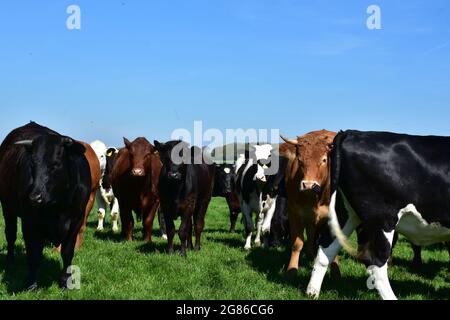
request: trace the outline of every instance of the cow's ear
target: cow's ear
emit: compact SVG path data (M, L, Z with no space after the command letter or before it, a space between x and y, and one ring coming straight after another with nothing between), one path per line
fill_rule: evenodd
M160 141L154 140L154 145L156 149L156 152L162 152L164 144L159 142Z
M106 152L106 156L109 157L111 157L116 151L116 149L114 148L109 148Z
M331 152L334 147L334 144L333 143L329 143L327 146L328 153L329 152Z
M74 155L84 155L86 151L86 148L80 143L73 140L69 138L65 138L67 139L64 139L64 145L66 149L67 151L68 149L69 154Z
M128 150L131 146L131 143L128 139L124 137L123 139L124 141L125 146Z

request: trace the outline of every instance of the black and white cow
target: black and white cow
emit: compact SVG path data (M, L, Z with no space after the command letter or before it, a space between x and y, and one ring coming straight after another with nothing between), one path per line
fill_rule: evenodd
M338 134L334 141L334 146L331 156L331 181L330 226L337 239L332 238L330 230L322 231L319 250L307 292L310 296L319 297L323 279L329 264L343 247L366 265L370 277L368 283L369 289L377 289L382 298L392 300L396 299L388 278L388 260L391 254L391 248L395 230L405 236L414 244L424 246L450 240L450 137L426 136L416 136L379 132L346 131ZM357 227L358 231L358 250L353 249L347 239Z
M114 148L107 148L103 142L97 140L91 143L91 146L94 150L100 163L101 175L100 187L97 193L96 197L98 208L98 224L97 231L104 231L104 222L106 215L107 208L109 205L112 221L112 228L115 233L119 231L118 223L120 211L118 201L113 192L111 180L111 176L114 163L118 153L118 149Z
M265 173L266 166L269 161L273 147L267 143L266 145L254 145L254 152L253 156L247 155L248 156L241 155L238 160L236 166L237 178L236 189L239 199L241 205L241 209L244 216L246 237L245 250L251 250L252 233L254 229L254 224L252 218L253 213L258 214L257 229L255 243L256 247L261 245L261 236L264 217L262 205L262 193L264 185L267 180Z

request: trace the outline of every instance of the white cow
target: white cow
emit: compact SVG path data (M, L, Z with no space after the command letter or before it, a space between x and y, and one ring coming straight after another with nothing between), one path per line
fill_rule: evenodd
M261 161L267 161L271 155L272 145L266 144L267 145L254 146L254 157L250 156L247 160L244 155L240 155L236 163L237 191L245 221L246 241L245 247L246 251L251 249L252 234L254 227L252 216L254 212L258 215L257 226L257 232L255 242L255 246L261 246L261 233L265 215L267 213L263 210L262 189L267 180L265 173L266 165L262 164Z
M109 186L105 189L103 181L108 164L108 158L112 156L113 153L118 153L118 150L114 148L110 148L108 149L104 143L98 140L92 142L91 146L94 150L100 162L101 174L100 188L97 192L96 198L98 206L98 226L97 231L104 231L104 221L106 216L107 206L110 206L111 210L112 224L112 228L115 233L119 231L118 223L120 211L119 208L119 204L117 198L115 197L111 186Z

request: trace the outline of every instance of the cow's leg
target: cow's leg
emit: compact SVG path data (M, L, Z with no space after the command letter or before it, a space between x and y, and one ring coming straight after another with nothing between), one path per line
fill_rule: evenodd
M28 219L22 219L22 231L24 238L25 245L26 249L27 263L28 270L27 271L26 288L30 291L37 289L37 277L38 269L41 263L44 244L40 236L36 230L36 223L31 221Z
M15 250L15 244L17 237L17 216L12 212L4 205L3 207L5 222L5 234L7 242L7 259L6 263L7 267L11 266L14 262Z
M192 238L193 236L193 223L195 223L196 219L195 217L193 221L191 217L188 222L187 240L187 248L190 250L194 250L193 242Z
M253 228L254 228L252 218L252 211L248 204L244 202L243 201L242 210L244 216L245 226L245 233L246 237L245 250L250 250L251 248L251 244Z
M412 245L412 248L414 253L413 264L413 268L418 271L422 266L422 249L420 246Z
M205 203L200 207L197 218L196 216L195 219L195 235L196 239L195 244L195 250L198 251L201 249L201 236L204 230L205 224L205 218L207 210L209 203Z
M187 241L189 224L189 220L192 220L192 215L188 213L187 209L182 216L181 223L179 231L179 236L181 243L181 250L180 254L182 257L186 257L187 255L186 251L187 247Z
M318 298L320 294L323 280L327 272L329 266L331 262L335 260L339 252L342 248L341 245L337 239L332 240L330 229L326 226L323 231L322 236L321 242L319 248L318 253L315 260L314 266L309 284L307 288L307 293L310 297L314 298ZM349 218L346 223L343 229L343 232L346 237L350 237L353 232L357 226L357 222L356 222L351 218Z
M151 207L149 208L151 209L145 209L144 212L143 217L144 237L144 241L147 242L152 242L153 225L157 210L158 210L159 205L159 201L155 201Z
M99 189L96 194L96 199L98 207L98 224L97 231L103 231L104 229L104 222L106 215L106 206L107 206L105 201L100 190L101 189Z
M317 234L315 226L311 224L306 227L307 240L306 245L306 252L308 260L314 260L315 257L317 253Z
M87 223L88 218L93 207L95 201L96 191L92 191L89 197L89 199L87 205L84 212L83 221L78 233L77 240L75 247L76 250L78 250L82 247L84 233L86 229Z
M300 219L300 212L296 210L291 208L289 211L290 229L292 242L291 255L290 262L288 268L288 272L294 272L298 270L299 266L299 262L300 254L303 248L304 244L304 227Z
M236 231L237 219L238 221L239 212L236 211L232 209L230 209L230 233L235 233Z
M71 267L75 249L77 236L77 229L80 227L73 222L65 238L63 239L61 247L61 255L63 262L63 268L61 277L60 282L60 287L65 288L71 289L68 282L71 276L69 272L69 267Z
M367 283L369 289L376 289L384 300L397 300L397 299L391 287L388 275L388 262L391 252L394 234L394 230L390 232L383 232L382 236L375 239L375 243L372 248L371 261L367 264L369 265L367 269L370 277Z
M276 206L274 203L267 211L267 212L265 215L262 227L262 233L264 236L269 234L271 231L272 222L276 208ZM276 204L277 199L275 198L273 200Z
M164 214L162 210L160 209L158 213L159 222L160 228L161 237L166 240L168 239L167 235L166 224Z
M261 246L261 242L262 228L264 221L264 214L261 209L261 211L258 216L257 223L257 229L255 241L255 245L256 247L260 247Z
M112 225L112 229L114 233L120 232L119 231L118 222L120 215L119 203L117 199L118 198L113 198L113 201L111 205L111 211Z
M168 251L169 255L172 255L174 252L174 239L176 231L175 230L175 226L174 221L170 218L166 216L165 219L166 228L167 232L168 240Z
M133 219L132 209L126 206L122 206L121 214L120 215L122 227L122 237L127 241L132 241L133 239L134 217Z

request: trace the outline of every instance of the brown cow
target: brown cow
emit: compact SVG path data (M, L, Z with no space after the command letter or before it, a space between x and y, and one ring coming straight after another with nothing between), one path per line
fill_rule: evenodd
M128 241L133 241L133 234L134 220L132 211L142 217L144 229L144 241L151 242L153 225L155 216L160 204L158 192L158 188L159 178L162 166L157 150L147 139L141 137L132 142L124 138L125 147L119 151L112 173L112 184L114 192L119 202L121 212L122 232L122 237Z
M308 257L314 257L317 245L317 231L323 224L327 223L328 217L328 208L330 200L330 177L329 154L336 133L324 130L309 133L294 140L283 139L287 142L280 146L280 153L286 156L289 160L286 176L286 185L288 196L288 214L293 244L291 258L288 271L296 271L299 267L299 260L300 254L304 246L304 237L305 229L308 240L306 244ZM339 268L336 260L333 265L333 272L338 273Z
M75 250L79 250L81 248L83 241L83 236L86 229L87 221L94 204L97 191L98 190L101 176L100 164L95 152L90 145L84 142L79 141L86 149L84 154L89 164L91 175L91 191L87 206L86 207L85 214L82 226L78 234L77 239Z

